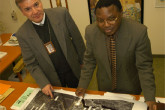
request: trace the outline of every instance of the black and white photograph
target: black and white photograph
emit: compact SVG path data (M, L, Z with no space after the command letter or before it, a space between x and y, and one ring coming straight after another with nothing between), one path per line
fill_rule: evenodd
M75 96L70 95L61 93L53 92L54 99L51 99L50 96L43 94L40 90L37 94L29 104L26 108L25 110L37 110L35 109L44 110L82 110L86 109L95 110L132 110L134 103L120 100L115 100L97 99L81 99ZM80 104L79 102L80 99Z

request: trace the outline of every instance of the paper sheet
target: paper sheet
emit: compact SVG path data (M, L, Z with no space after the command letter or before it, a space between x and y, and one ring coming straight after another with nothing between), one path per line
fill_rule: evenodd
M35 93L34 91L38 89L28 87L27 89L18 99L11 107L11 109L18 110L24 110L22 109L25 104L29 102L30 99L31 101L30 96ZM34 96L33 95L33 97L34 97Z
M130 95L124 94L118 94L107 92L103 95L105 96L101 95L97 95L85 94L84 100L85 99L101 99L116 100L121 100L131 102L135 103L134 104L134 105L132 109L133 110L147 110L147 105L143 102L138 101L134 100L134 97ZM66 91L61 89L62 90L57 90L54 92L64 93L65 94L69 94L75 96L76 96L75 93L75 92Z
M161 103L165 103L165 98L157 97L156 98L156 102L159 103L160 102ZM145 102L144 97L140 97L139 101L144 102L144 100Z
M2 45L5 46L18 46L20 44L16 43L9 43L8 41L4 44Z
M0 51L0 59L4 57L6 54L7 56L7 52L4 52Z
M0 95L4 94L11 86L12 85L8 85L6 84L0 83Z
M15 89L13 88L9 88L4 94L0 96L0 104L4 99L5 101L5 98L9 96ZM1 109L0 108L0 110L1 110Z

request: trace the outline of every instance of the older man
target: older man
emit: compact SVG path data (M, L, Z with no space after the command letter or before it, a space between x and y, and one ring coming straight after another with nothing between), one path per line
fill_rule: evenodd
M33 77L42 89L43 93L52 97L53 97L51 91L53 89L52 86L61 86L66 87L64 86L75 88L77 87L80 75L80 67L82 64L83 55L85 47L82 37L77 27L66 8L59 8L47 9L43 10L42 4L40 0L14 0L21 11L28 19L20 28L16 34L22 51L23 58L27 68Z

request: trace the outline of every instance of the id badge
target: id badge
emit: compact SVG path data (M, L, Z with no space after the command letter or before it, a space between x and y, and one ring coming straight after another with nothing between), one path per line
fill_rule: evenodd
M56 52L56 50L52 42L50 42L52 41L48 42L45 44L44 44L46 48L46 50L47 50L49 54L51 54L55 52Z

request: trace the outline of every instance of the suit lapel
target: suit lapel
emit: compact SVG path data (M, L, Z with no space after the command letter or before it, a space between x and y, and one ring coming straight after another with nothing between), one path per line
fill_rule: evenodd
M97 48L99 53L96 53L100 56L98 57L103 59L100 59L103 61L101 62L105 62L103 63L106 70L110 79L111 79L111 75L110 62L109 62L107 50L105 36L106 38L106 35L99 31L98 32L98 33L96 37L96 50Z
M124 18L123 18L121 26L119 29L118 34L119 32L118 37L116 43L117 44L116 47L117 56L121 56L119 57L122 58L122 56L126 56L124 55L128 54L128 50L130 45L131 39L130 35L131 36L128 32L130 32L126 29L128 29L127 26L127 24L125 24ZM121 62L118 62L117 65L118 67L116 68L120 69L121 65ZM118 61L122 61L122 59L119 59L117 57Z
M54 17L50 14L52 13L48 13L50 12L46 10L45 11L49 19L51 25L53 29L54 33L56 37L63 52L66 58L67 58L67 51L65 37L64 32L61 30L63 30L61 25L58 19L52 18Z

